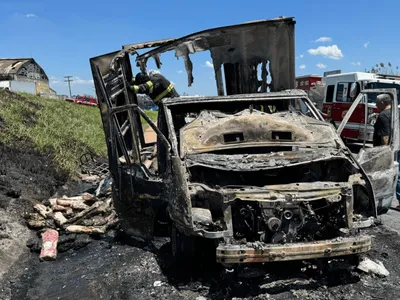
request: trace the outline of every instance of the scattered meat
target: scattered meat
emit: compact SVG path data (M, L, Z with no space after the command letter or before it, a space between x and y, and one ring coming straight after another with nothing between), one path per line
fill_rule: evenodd
M67 222L67 220L61 212L56 212L53 216L54 219L57 225L61 226Z
M63 250L67 249L69 244L72 248L74 244L73 241L66 244L64 240L71 240L71 234L85 234L86 236L104 234L109 230L114 229L118 226L118 218L112 204L110 184L111 180L101 180L98 189L105 190L105 193L101 193L102 198L86 192L80 195L69 197L65 196L59 197L53 197L35 205L34 208L36 212L26 215L27 223L29 228L42 232L42 244L40 258L42 260L52 260L56 259L57 251L57 242L60 233L62 248ZM67 239L61 238L65 235L69 236ZM107 185L106 190L102 185ZM73 240L78 239L75 235ZM88 180L87 176L82 177ZM101 178L97 177L98 181ZM89 244L85 242L84 245Z
M53 205L52 208L53 212L58 212L63 211L63 212L67 211L67 208L64 206L56 204L57 205Z
M34 208L43 218L47 218L52 212L51 208L44 206L46 205L40 204L36 204L34 207Z
M83 233L92 234L94 233L101 234L105 233L106 229L106 227L85 226L79 225L71 225L67 227L66 226L66 231L70 233Z
M50 229L50 230L45 231L42 235L42 247L40 255L40 259L44 261L46 261L55 260L57 256L57 244L59 236L59 233L55 230Z

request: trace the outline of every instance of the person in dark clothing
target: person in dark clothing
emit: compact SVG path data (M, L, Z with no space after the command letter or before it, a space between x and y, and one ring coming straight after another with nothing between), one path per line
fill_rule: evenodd
M135 78L134 83L132 87L133 91L138 94L147 94L153 101L157 106L163 98L170 97L179 97L179 95L176 91L173 84L162 75L158 73L152 73L149 75L146 73L138 73Z
M378 146L389 145L390 141L391 125L391 102L392 102L390 94L382 94L377 96L376 105L380 113L379 114L374 125L373 146Z

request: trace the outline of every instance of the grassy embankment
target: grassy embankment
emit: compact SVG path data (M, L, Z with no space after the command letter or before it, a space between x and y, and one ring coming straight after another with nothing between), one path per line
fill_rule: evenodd
M15 94L0 89L0 142L19 147L33 147L37 150L44 153L51 153L56 166L72 175L79 165L79 159L81 154L90 151L97 155L104 156L107 154L103 129L98 107L89 107L77 105L58 100L48 99L27 94ZM158 112L149 112L150 119L155 120Z

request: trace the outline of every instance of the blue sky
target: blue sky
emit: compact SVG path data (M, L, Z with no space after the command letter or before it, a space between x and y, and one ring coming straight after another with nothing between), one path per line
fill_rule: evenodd
M361 71L381 62L391 62L393 66L400 66L399 50L398 15L400 7L400 0L341 1L306 0L252 1L223 0L181 1L177 0L163 1L112 1L72 0L66 1L44 0L40 1L0 0L0 25L3 30L0 36L0 57L6 58L25 57L33 57L45 70L50 79L50 85L60 94L68 94L68 86L63 80L64 75L76 76L72 88L72 93L95 94L88 59L94 56L121 49L122 45L139 42L178 37L194 32L214 27L223 26L255 20L275 18L279 16L296 17L296 75L321 74L326 70L340 69L344 71ZM206 61L211 61L208 51L193 55L195 81L191 88L187 87L187 79L182 58L178 60L171 54L162 56L163 65L160 71L174 82L179 93L215 95L216 90L212 69Z

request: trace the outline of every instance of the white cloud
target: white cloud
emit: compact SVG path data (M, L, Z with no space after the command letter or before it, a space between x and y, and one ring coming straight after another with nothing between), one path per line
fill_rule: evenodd
M177 72L178 74L182 74L184 72L182 70L178 70Z
M364 47L367 48L369 46L370 42L369 41L365 43L364 42Z
M303 70L306 69L306 65L302 64L304 65L300 65L299 68Z
M37 18L37 15L36 15L32 13L29 13L25 15L27 16L25 17L30 18Z
M318 38L315 42L331 42L332 40L332 38L330 37L322 37Z
M305 56L302 54L298 56L297 55L296 59L301 59Z
M322 63L319 63L315 66L321 69L324 69L328 66Z
M359 66L362 64L359 62L352 62L351 64L355 66Z
M210 61L206 61L205 66L208 67L213 68L213 65Z
M337 60L342 58L343 56L342 52L338 47L337 45L334 45L330 46L319 46L318 48L314 49L309 49L308 52L309 54L314 55L321 55L321 56Z
M73 81L70 83L73 84L90 85L93 85L94 83L93 79L82 79L78 77L73 77Z

